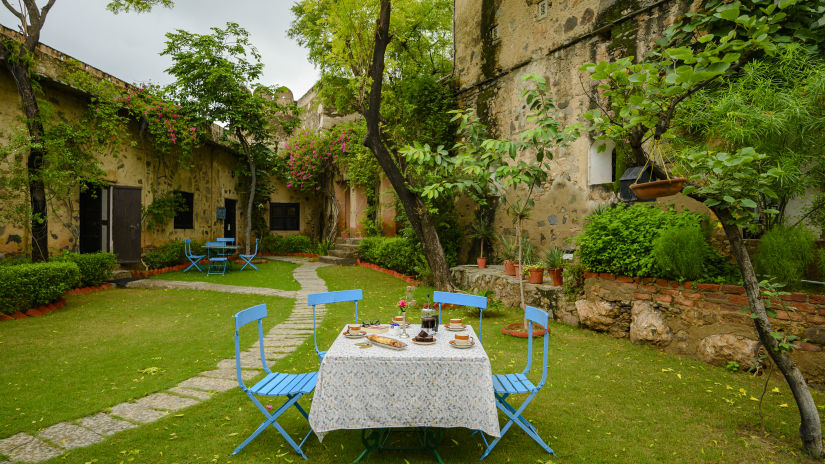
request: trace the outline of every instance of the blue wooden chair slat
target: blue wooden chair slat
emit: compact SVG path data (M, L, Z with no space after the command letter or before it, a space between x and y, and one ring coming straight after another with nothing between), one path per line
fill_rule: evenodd
M319 350L317 343L316 305L353 301L354 305L355 318L353 322L358 323L358 314L357 310L358 302L363 299L363 291L360 289L354 289L352 290L347 290L327 292L309 294L307 298L308 305L312 306L313 312L313 336L315 349L320 361L327 354L326 350Z
M267 316L266 305L261 304L239 312L234 317L235 326L234 335L237 379L240 387L266 418L250 436L246 439L231 453L236 454L269 426L275 428L295 451L306 460L307 458L301 448L311 433L311 429L300 442L296 443L277 421L282 414L294 406L304 418L308 420L308 415L298 402L303 395L311 393L314 389L317 381L317 372L298 374L291 374L272 372L266 362L264 347L263 326L262 319ZM239 330L244 326L257 321L262 366L267 375L249 389L244 383L241 370ZM278 409L271 413L262 405L256 396L269 397L286 397L285 401Z
M482 334L483 310L487 308L488 301L486 297L475 295L438 291L434 291L433 296L433 302L439 304L439 322L443 323L442 314L442 304L451 304L478 308L480 316L479 319L479 343L482 343Z
M247 266L251 266L253 269L258 270L258 268L251 261L257 256L258 250L259 240L260 239L256 238L254 252L251 254L239 254L239 256L245 263L241 269L242 272Z
M223 237L221 238L217 238L216 241L221 244L234 245L235 241L235 238L227 237ZM218 249L218 255L228 257L233 254L232 250L224 249Z
M189 271L191 268L195 267L199 272L203 272L203 271L198 264L200 260L206 257L206 255L197 255L193 254L191 246L191 239L186 238L184 250L186 258L192 263L183 271L185 272Z
M543 351L542 376L539 384L534 384L527 377L532 365L533 331L533 322L547 329L549 317L547 313L537 308L526 306L525 311L525 318L528 322L528 357L526 367L522 373L493 375L493 381L494 391L498 408L510 419L501 430L500 436L489 443L485 440L486 448L480 459L485 459L513 425L517 426L549 453L555 455L554 451L550 448L538 434L536 428L522 415L525 409L540 391L546 382L549 351L549 334L546 330L543 339ZM528 394L528 396L517 409L506 401L511 394Z

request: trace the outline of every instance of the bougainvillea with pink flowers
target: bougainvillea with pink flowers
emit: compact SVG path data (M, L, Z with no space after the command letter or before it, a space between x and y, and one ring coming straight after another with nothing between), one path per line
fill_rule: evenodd
M355 131L345 128L341 128L319 133L306 129L299 131L285 143L282 152L285 158L286 168L284 175L287 187L297 189L301 191L319 191L325 188L324 183L329 180L327 176L335 173L337 168L350 151L353 144L357 143Z

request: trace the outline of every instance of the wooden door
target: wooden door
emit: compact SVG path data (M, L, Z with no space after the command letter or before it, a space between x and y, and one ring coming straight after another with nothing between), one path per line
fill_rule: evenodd
M223 237L230 238L236 238L236 208L237 200L231 199L225 199L226 217L224 221L224 226Z
M80 253L89 253L98 252L104 250L103 223L104 214L103 209L103 194L109 192L96 188L90 188L80 192L79 205L79 249Z
M141 187L130 187L114 186L112 193L112 222L111 226L113 251L118 257L118 261L122 263L136 263L140 261L141 249Z

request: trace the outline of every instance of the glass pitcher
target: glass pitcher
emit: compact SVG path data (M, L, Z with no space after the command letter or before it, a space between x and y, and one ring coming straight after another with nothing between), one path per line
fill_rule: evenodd
M427 332L428 335L431 336L436 332L437 322L437 316L435 308L424 307L421 311L421 329Z

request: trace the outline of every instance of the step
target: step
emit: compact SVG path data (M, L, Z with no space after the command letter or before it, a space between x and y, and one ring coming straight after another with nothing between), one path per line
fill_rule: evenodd
M332 256L322 256L319 258L319 262L336 265L347 266L352 266L356 264L356 261L354 257L344 258Z
M355 258L354 253L348 250L333 249L328 251L328 255L331 256L342 258Z
M362 239L363 238L339 238L341 237L337 238L335 242L336 246L347 244L350 245L358 245Z
M122 279L127 279L132 277L131 273L129 270L121 269L116 269L112 271L112 275L111 279L113 280Z

